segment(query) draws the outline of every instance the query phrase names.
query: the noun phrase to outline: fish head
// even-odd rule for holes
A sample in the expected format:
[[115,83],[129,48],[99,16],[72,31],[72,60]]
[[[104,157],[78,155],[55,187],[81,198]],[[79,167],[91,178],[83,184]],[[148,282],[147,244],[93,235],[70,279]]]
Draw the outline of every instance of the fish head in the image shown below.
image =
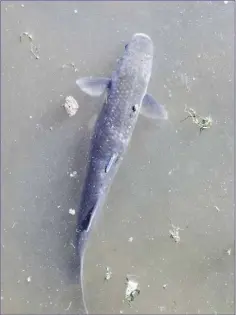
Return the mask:
[[123,60],[121,68],[121,72],[126,73],[124,72],[135,73],[139,72],[139,76],[143,77],[144,80],[148,82],[150,78],[151,74],[153,57],[153,43],[151,39],[148,35],[141,33],[137,33],[132,36],[131,40],[125,47],[125,51],[122,60]]
[[126,48],[131,50],[131,49],[137,53],[137,52],[145,54],[153,55],[153,43],[150,37],[147,35],[143,33],[135,33],[132,37],[131,41],[130,42]]

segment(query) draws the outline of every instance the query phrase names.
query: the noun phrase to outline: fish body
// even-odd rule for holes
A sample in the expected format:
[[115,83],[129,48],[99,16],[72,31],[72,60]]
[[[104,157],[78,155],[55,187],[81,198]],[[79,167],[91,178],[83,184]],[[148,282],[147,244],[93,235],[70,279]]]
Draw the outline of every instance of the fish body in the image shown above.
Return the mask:
[[83,261],[85,245],[94,218],[97,213],[101,209],[112,182],[122,161],[128,146],[141,109],[145,105],[143,112],[145,116],[164,119],[167,119],[167,113],[162,105],[158,105],[150,95],[146,94],[152,70],[153,54],[153,43],[150,37],[145,34],[140,33],[134,34],[128,45],[126,45],[123,57],[119,59],[116,70],[112,74],[111,78],[101,78],[97,79],[89,78],[83,78],[76,81],[82,91],[92,96],[98,96],[106,92],[105,102],[97,120],[92,137],[86,177],[81,197],[78,216],[77,227],[77,248],[80,255],[81,263],[81,279],[83,272]]

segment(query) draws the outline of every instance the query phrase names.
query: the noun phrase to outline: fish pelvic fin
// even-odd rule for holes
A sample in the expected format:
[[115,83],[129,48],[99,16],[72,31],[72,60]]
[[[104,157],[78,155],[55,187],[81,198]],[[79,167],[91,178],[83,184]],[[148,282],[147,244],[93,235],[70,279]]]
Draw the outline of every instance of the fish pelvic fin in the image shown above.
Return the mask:
[[167,120],[168,118],[168,113],[164,106],[156,102],[152,95],[148,94],[146,94],[143,99],[141,108],[140,113],[144,116],[148,118],[155,119]]
[[83,92],[93,97],[97,97],[102,95],[110,85],[111,84],[111,80],[110,78],[100,77],[96,78],[90,77],[84,77],[77,80],[76,83]]

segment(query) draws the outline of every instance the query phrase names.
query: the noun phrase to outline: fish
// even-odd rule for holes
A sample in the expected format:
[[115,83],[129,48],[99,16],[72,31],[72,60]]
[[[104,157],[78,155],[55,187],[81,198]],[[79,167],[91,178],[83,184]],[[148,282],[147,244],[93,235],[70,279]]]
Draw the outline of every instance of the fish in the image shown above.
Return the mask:
[[147,91],[152,71],[153,58],[154,48],[152,39],[147,35],[143,33],[135,33],[132,37],[129,43],[125,46],[123,56],[118,60],[117,65],[110,78],[102,77],[86,77],[80,78],[75,82],[81,90],[92,97],[98,97],[104,95],[104,102],[95,124],[91,142],[86,176],[81,196],[79,207],[76,230],[77,234],[77,251],[80,261],[80,275],[83,301],[85,308],[87,314],[88,312],[84,297],[83,282],[83,265],[86,243],[93,224],[95,215],[101,210],[114,178],[124,157],[131,139],[139,114],[152,119],[168,120],[168,113],[164,106],[156,102],[153,96],[147,93]]

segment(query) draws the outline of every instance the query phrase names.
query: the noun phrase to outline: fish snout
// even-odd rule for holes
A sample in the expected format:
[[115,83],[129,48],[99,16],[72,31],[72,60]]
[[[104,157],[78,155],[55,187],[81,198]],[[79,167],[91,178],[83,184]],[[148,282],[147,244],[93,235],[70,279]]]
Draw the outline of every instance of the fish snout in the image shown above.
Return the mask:
[[131,50],[138,53],[144,54],[151,56],[153,55],[153,44],[152,40],[147,34],[141,33],[135,33],[132,38],[131,42],[128,47],[130,47],[130,51]]
[[133,36],[133,38],[139,38],[137,37],[141,38],[146,39],[150,41],[151,41],[151,39],[147,34],[143,33],[135,33]]

